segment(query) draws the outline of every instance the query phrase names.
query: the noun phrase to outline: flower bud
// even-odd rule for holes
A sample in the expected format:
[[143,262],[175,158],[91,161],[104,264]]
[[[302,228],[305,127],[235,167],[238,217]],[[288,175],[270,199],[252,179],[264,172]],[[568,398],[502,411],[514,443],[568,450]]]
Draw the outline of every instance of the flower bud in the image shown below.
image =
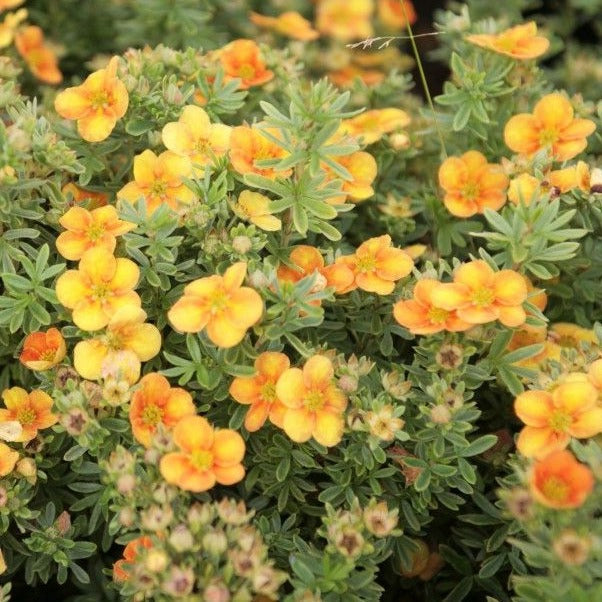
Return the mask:
[[75,437],[84,433],[89,424],[89,416],[83,409],[76,407],[72,407],[67,413],[60,416],[60,422],[68,434]]
[[168,564],[169,560],[167,554],[163,550],[159,549],[151,549],[147,554],[145,560],[145,566],[150,572],[155,573],[160,573],[164,571]]
[[155,532],[164,530],[169,525],[173,518],[173,511],[170,506],[164,506],[152,505],[142,513],[141,520],[143,526],[145,530]]
[[129,527],[133,525],[136,518],[136,514],[134,510],[130,508],[122,508],[119,513],[118,518],[120,524],[125,527]]
[[448,424],[451,420],[451,413],[449,409],[446,405],[436,405],[431,408],[430,413],[430,417],[432,421],[436,424]]
[[175,597],[179,597],[187,595],[191,593],[194,583],[194,574],[191,567],[182,568],[177,566],[172,568],[168,576],[162,585],[162,590],[166,593]]
[[70,515],[67,511],[63,511],[55,520],[55,526],[58,532],[61,536],[65,535],[71,526],[71,520]]
[[356,391],[358,387],[358,382],[355,377],[348,374],[344,374],[339,378],[338,383],[339,388],[343,391],[347,393],[352,393]]
[[565,565],[574,566],[578,566],[584,564],[588,558],[591,546],[591,539],[586,536],[579,536],[576,531],[570,529],[566,529],[554,540],[552,546],[555,553]]
[[0,507],[5,507],[8,501],[8,495],[7,491],[4,487],[0,487]]
[[22,458],[17,462],[16,467],[16,472],[23,476],[26,480],[32,484],[36,483],[37,475],[37,466],[35,462],[32,458]]
[[203,536],[202,543],[203,548],[211,555],[217,557],[224,553],[228,547],[228,543],[226,535],[222,530],[212,529]]
[[235,252],[241,255],[247,254],[253,247],[252,240],[247,236],[238,235],[234,237],[232,241],[232,247]]
[[119,477],[117,481],[117,489],[119,493],[126,496],[134,492],[136,487],[137,483],[136,477],[132,474],[124,474]]
[[227,586],[221,582],[211,583],[205,588],[203,598],[203,602],[230,602],[231,597],[229,590]]
[[389,135],[389,143],[392,148],[396,150],[404,150],[409,148],[411,143],[408,135],[404,133],[399,132]]
[[191,549],[194,544],[194,540],[192,534],[186,525],[181,524],[175,527],[171,533],[169,539],[170,545],[178,552],[183,552]]
[[443,344],[435,356],[436,361],[443,369],[450,370],[457,368],[462,364],[463,358],[463,350],[461,346],[452,344]]

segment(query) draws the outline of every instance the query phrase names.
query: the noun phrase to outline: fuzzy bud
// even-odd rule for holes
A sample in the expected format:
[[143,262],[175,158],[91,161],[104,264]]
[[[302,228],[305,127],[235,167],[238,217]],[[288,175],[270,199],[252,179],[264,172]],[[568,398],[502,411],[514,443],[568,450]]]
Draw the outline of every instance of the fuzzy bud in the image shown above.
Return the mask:
[[255,270],[250,274],[248,278],[250,286],[256,289],[266,288],[269,284],[269,281],[265,274],[259,270]]
[[176,566],[172,568],[168,576],[164,581],[162,585],[162,590],[167,594],[175,597],[179,597],[188,595],[191,593],[194,583],[194,574],[192,568],[188,567],[184,568]]
[[410,146],[410,139],[408,135],[404,133],[399,132],[393,134],[389,136],[389,143],[392,148],[396,150],[407,150]]
[[136,477],[132,474],[124,474],[119,477],[117,481],[117,488],[118,492],[122,495],[127,496],[133,493],[136,487],[137,483]]
[[411,382],[403,380],[401,374],[397,372],[391,372],[382,374],[381,380],[384,390],[396,400],[404,400],[410,391],[412,386]]
[[37,467],[35,461],[31,458],[22,458],[17,462],[16,467],[16,472],[25,478],[29,483],[34,484],[37,478]]
[[463,358],[463,350],[461,346],[452,344],[443,344],[435,356],[436,363],[446,370],[450,370],[458,368],[462,364]]
[[448,424],[452,419],[451,412],[446,405],[436,405],[431,408],[430,413],[430,417],[433,423],[438,424]]
[[202,541],[203,549],[207,551],[211,555],[217,557],[224,553],[228,546],[228,541],[226,535],[222,530],[212,529],[203,536]]
[[348,374],[344,374],[339,378],[338,383],[339,388],[346,393],[352,393],[357,391],[358,386],[358,382],[355,377]]
[[134,510],[130,508],[122,508],[118,515],[118,519],[120,524],[125,527],[129,527],[133,525],[136,518],[136,514]]
[[65,414],[61,415],[60,420],[61,425],[63,426],[68,434],[75,437],[83,434],[86,430],[89,424],[90,419],[88,414],[82,409],[77,407],[73,407]]
[[565,565],[576,566],[584,564],[588,558],[591,546],[591,539],[586,536],[581,536],[575,531],[571,529],[567,529],[562,532],[553,542],[552,546],[555,553]]
[[507,508],[511,515],[520,521],[531,519],[533,512],[533,499],[529,491],[523,488],[516,487],[509,492],[508,493],[505,500]]
[[216,582],[208,585],[205,589],[203,595],[203,602],[230,602],[231,596],[228,587],[222,582]]
[[163,550],[159,549],[151,549],[147,554],[145,560],[145,566],[150,572],[155,573],[160,573],[164,571],[168,564],[169,560],[167,554]]
[[142,513],[141,519],[142,525],[145,530],[154,532],[163,530],[169,525],[173,518],[173,511],[170,506],[164,506],[152,505]]
[[55,520],[55,526],[58,532],[61,536],[65,535],[71,527],[71,519],[70,515],[67,511],[63,511]]
[[240,525],[247,522],[253,516],[253,512],[247,512],[244,502],[241,501],[237,502],[234,500],[222,499],[217,506],[217,512],[220,518],[224,523],[232,525]]
[[99,407],[101,402],[103,398],[103,394],[102,387],[96,383],[91,381],[83,381],[80,385],[80,389],[90,407],[95,408]]
[[191,549],[194,544],[194,540],[192,534],[186,525],[181,524],[175,527],[171,533],[169,539],[170,545],[178,552],[183,552]]
[[363,514],[364,523],[368,531],[378,537],[383,537],[387,536],[394,530],[397,525],[398,519],[397,517],[398,511],[396,510],[389,512],[386,502],[376,502],[372,500],[368,507],[364,509]]
[[75,383],[79,382],[79,376],[77,372],[72,367],[64,366],[60,366],[57,370],[54,383],[56,388],[61,390],[65,388],[70,380],[74,381]]
[[238,235],[234,237],[232,241],[232,247],[235,252],[241,255],[247,254],[253,247],[252,240],[247,236]]
[[347,424],[351,430],[356,431],[360,431],[364,430],[363,414],[362,410],[356,408],[352,408],[347,414]]
[[359,556],[363,550],[364,544],[364,538],[358,530],[349,527],[342,530],[335,539],[334,544],[339,552],[344,556],[351,558]]

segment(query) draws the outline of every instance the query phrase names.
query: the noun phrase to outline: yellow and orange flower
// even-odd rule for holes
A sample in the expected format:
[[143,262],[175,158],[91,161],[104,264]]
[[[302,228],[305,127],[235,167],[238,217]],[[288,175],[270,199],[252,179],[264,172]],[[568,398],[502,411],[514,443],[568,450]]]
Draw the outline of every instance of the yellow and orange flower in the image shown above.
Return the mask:
[[89,211],[81,207],[72,207],[59,219],[59,223],[67,230],[58,236],[56,242],[57,249],[62,256],[70,260],[79,260],[86,250],[96,247],[103,247],[112,253],[116,246],[116,237],[125,233],[135,228],[135,224],[120,220],[116,208],[108,205]]
[[592,329],[587,329],[572,323],[561,322],[552,324],[549,328],[549,336],[552,341],[562,347],[577,349],[581,348],[583,342],[592,345],[598,345],[598,340],[595,333]]
[[245,39],[240,39],[232,41],[221,49],[217,51],[217,56],[225,74],[226,81],[234,79],[240,79],[239,88],[245,90],[251,87],[262,85],[272,80],[274,76],[273,71],[269,70],[264,62],[260,48],[253,40]]
[[373,35],[373,29],[371,19],[374,8],[372,0],[320,0],[316,9],[316,29],[323,34],[344,42],[368,38]]
[[511,202],[517,205],[521,202],[526,205],[530,205],[533,200],[540,197],[542,193],[542,184],[537,178],[527,173],[523,173],[509,181],[508,197]]
[[136,305],[126,305],[117,309],[110,317],[105,334],[94,338],[81,341],[74,348],[74,367],[83,378],[90,380],[96,380],[101,377],[103,366],[109,356],[124,351],[129,351],[133,353],[138,363],[138,374],[140,363],[150,360],[159,353],[161,346],[161,335],[158,329],[153,325],[144,322],[147,316],[146,312]]
[[387,27],[394,30],[405,29],[408,23],[411,25],[417,21],[417,14],[411,0],[378,0],[377,8],[380,21]]
[[343,88],[347,88],[351,87],[357,78],[367,86],[374,86],[382,82],[385,78],[385,74],[375,69],[367,69],[357,65],[348,65],[328,73],[328,78],[337,86]]
[[265,195],[247,190],[243,190],[240,194],[236,203],[233,208],[235,213],[243,219],[247,220],[262,229],[268,231],[277,231],[281,229],[282,225],[281,220],[270,213],[270,199]]
[[319,443],[328,447],[336,445],[342,438],[344,427],[344,411],[347,405],[347,397],[334,383],[334,370],[331,360],[324,356],[316,355],[308,359],[303,368],[289,368],[282,373],[276,384],[276,395],[286,407],[281,427],[294,442],[306,442],[312,437]]
[[3,391],[2,396],[6,409],[0,409],[0,423],[13,422],[18,422],[22,429],[21,434],[13,440],[20,442],[27,442],[35,438],[40,430],[46,429],[57,423],[58,417],[52,413],[53,400],[44,392],[40,390],[34,390],[29,393],[20,387],[13,387]]
[[503,31],[497,34],[471,34],[466,37],[467,41],[478,46],[510,57],[516,59],[523,60],[534,59],[544,54],[549,49],[549,40],[542,36],[537,36],[537,26],[535,22],[529,22]]
[[314,40],[319,37],[319,32],[313,29],[310,22],[295,11],[287,11],[276,17],[272,17],[259,14],[255,12],[250,13],[250,21],[259,27],[271,30],[277,33],[297,40],[306,41]]
[[195,407],[191,395],[182,388],[172,388],[165,377],[157,373],[149,373],[142,378],[139,384],[139,388],[135,391],[132,397],[129,415],[133,435],[136,440],[146,447],[150,447],[159,424],[171,431],[182,418],[195,415]]
[[[230,155],[231,164],[235,171],[242,175],[249,174],[254,174],[273,179],[280,177],[284,178],[290,176],[291,170],[278,171],[272,167],[260,167],[255,164],[256,161],[265,160],[282,159],[287,156],[287,152],[271,140],[262,135],[262,131],[259,127],[239,126],[233,128],[230,142],[231,146]],[[267,132],[278,138],[279,132],[273,129],[268,129]]]
[[254,289],[242,286],[248,265],[244,262],[238,262],[229,267],[222,276],[214,275],[193,281],[185,287],[184,294],[169,311],[168,316],[172,325],[181,332],[198,332],[205,329],[210,340],[219,347],[227,348],[237,345],[244,337],[248,329],[259,321],[263,312],[263,299]]
[[134,158],[134,181],[128,183],[117,192],[117,197],[133,203],[141,199],[145,201],[147,210],[151,213],[164,204],[175,210],[193,203],[196,199],[195,193],[187,187],[183,180],[192,176],[192,164],[188,157],[180,156],[170,151],[165,151],[158,156],[150,150],[146,150]]
[[520,432],[517,442],[517,448],[520,453],[528,457],[541,458],[552,452],[565,449],[572,437],[583,439],[594,436],[602,431],[602,407],[597,407],[598,392],[591,383],[585,380],[568,380],[557,385],[551,392],[534,390],[524,392],[517,397],[514,405],[515,413],[526,426]]
[[245,444],[241,436],[235,431],[228,429],[215,430],[204,417],[196,416],[189,416],[181,419],[173,429],[173,441],[180,450],[166,454],[160,460],[160,472],[167,482],[188,491],[201,492],[209,490],[217,483],[224,485],[232,485],[244,479],[245,471],[242,462],[245,452]]
[[[329,198],[328,202],[332,204],[343,204],[348,198],[355,202],[366,200],[375,194],[372,185],[377,175],[377,163],[372,155],[364,151],[358,151],[347,155],[331,158],[348,171],[351,176],[350,180],[342,180],[342,194]],[[322,167],[327,175],[327,180],[330,180],[341,177],[322,162]]]
[[0,25],[0,49],[7,47],[12,43],[19,26],[27,17],[28,13],[26,9],[21,9],[13,13],[9,13],[5,15],[4,19]]
[[591,181],[590,171],[588,165],[580,160],[577,164],[558,170],[551,171],[548,175],[549,184],[555,188],[561,194],[574,189],[578,189],[589,193],[590,189]]
[[537,354],[528,358],[514,362],[518,366],[533,369],[539,369],[543,363],[549,360],[559,361],[561,354],[561,347],[552,342],[547,340],[547,330],[546,326],[538,327],[524,323],[520,328],[515,330],[507,346],[507,351],[512,351],[532,345],[539,344],[543,346],[542,350]]
[[65,341],[60,331],[55,328],[51,328],[45,332],[41,331],[33,332],[26,337],[19,359],[27,368],[36,371],[43,371],[51,369],[62,361],[66,354],[66,346]]
[[87,203],[90,211],[96,208],[107,205],[109,198],[109,194],[102,192],[97,192],[81,188],[73,183],[69,183],[63,186],[61,193],[67,198],[70,194],[72,198],[70,205]]
[[497,210],[503,206],[506,200],[506,189],[508,185],[508,179],[500,166],[488,163],[484,155],[477,151],[469,151],[458,157],[449,157],[440,166],[438,176],[440,185],[445,192],[444,203],[451,214],[457,217],[469,217],[479,213],[483,213],[486,208]]
[[532,495],[540,504],[553,509],[571,509],[581,506],[593,490],[594,484],[594,478],[590,468],[576,460],[572,453],[566,450],[555,452],[536,462],[532,468],[529,481]]
[[138,556],[139,556],[141,549],[149,549],[153,547],[153,543],[150,537],[146,536],[142,536],[131,541],[124,547],[123,558],[115,562],[113,566],[113,577],[115,581],[127,581],[131,575],[125,565],[130,565],[136,562]]
[[449,311],[456,311],[459,318],[471,324],[482,324],[497,320],[510,327],[522,326],[526,319],[526,313],[522,306],[528,295],[525,279],[518,273],[512,270],[503,270],[496,272],[483,260],[476,260],[461,265],[454,273],[453,283],[440,284],[431,292],[431,298],[436,306]]
[[33,75],[42,82],[50,84],[57,84],[61,82],[63,78],[62,74],[58,67],[57,57],[51,48],[45,43],[43,31],[37,26],[28,26],[18,31],[15,35],[15,47],[26,63]]
[[381,295],[387,295],[393,292],[397,281],[411,273],[414,264],[413,260],[406,251],[391,246],[392,242],[389,234],[369,239],[361,244],[353,255],[339,258],[336,263],[342,263],[350,268],[354,275],[354,281],[352,285],[341,292],[348,292],[358,287],[363,290]]
[[[348,266],[342,263],[335,263],[326,267],[323,257],[317,248],[306,245],[299,245],[292,250],[289,259],[294,267],[290,267],[282,264],[277,268],[277,278],[281,281],[295,283],[302,279],[315,273],[317,274],[316,283],[313,292],[329,287],[334,288],[336,293],[346,292],[354,283],[354,274]],[[319,300],[314,304],[319,305]]]
[[546,148],[550,149],[551,157],[558,161],[565,161],[573,158],[584,150],[588,144],[586,138],[594,132],[596,127],[593,121],[574,117],[574,110],[570,102],[563,94],[556,92],[547,95],[537,102],[532,114],[524,113],[513,116],[506,124],[504,132],[504,138],[507,146],[514,152],[530,156]]
[[405,111],[396,108],[372,109],[350,119],[343,121],[341,128],[341,132],[360,138],[364,144],[369,145],[379,140],[385,135],[407,126],[411,121],[409,116]]
[[203,177],[205,166],[211,164],[215,158],[223,157],[229,151],[230,143],[231,127],[220,123],[211,123],[208,115],[202,108],[194,105],[188,105],[183,110],[177,122],[171,122],[165,125],[162,131],[162,140],[167,149],[177,155],[189,158],[192,164],[192,172],[195,177]]
[[0,441],[0,477],[4,477],[10,474],[14,469],[17,462],[19,458],[19,453],[11,448],[3,442]]
[[139,297],[134,291],[139,278],[139,269],[135,263],[128,259],[115,257],[103,247],[96,247],[84,252],[77,270],[68,270],[59,277],[56,284],[56,292],[59,302],[69,309],[73,310],[72,317],[75,324],[83,330],[90,331],[99,330],[108,324],[111,318],[119,308],[129,305],[140,306],[141,302]]
[[256,431],[262,427],[268,418],[275,425],[282,428],[284,414],[287,409],[278,398],[276,392],[276,384],[279,378],[290,366],[289,358],[284,354],[276,352],[264,352],[259,355],[255,361],[255,374],[251,376],[234,378],[229,389],[230,395],[239,403],[250,406],[245,418],[245,428],[250,432]]
[[587,376],[588,379],[593,385],[597,390],[599,394],[602,393],[602,359],[598,359],[591,364],[588,369]]
[[473,326],[457,317],[456,311],[450,311],[434,306],[432,299],[432,293],[439,283],[436,279],[425,278],[419,280],[413,288],[413,298],[409,300],[400,300],[393,306],[393,314],[396,321],[414,334],[421,335],[431,334],[443,331],[458,332],[466,330]]
[[58,94],[55,100],[55,109],[64,118],[77,121],[78,132],[83,139],[89,142],[98,142],[104,140],[110,135],[118,120],[124,116],[128,108],[129,96],[124,84],[117,76],[119,57],[113,57],[106,68],[100,69],[89,75],[83,83],[79,86],[68,88]]

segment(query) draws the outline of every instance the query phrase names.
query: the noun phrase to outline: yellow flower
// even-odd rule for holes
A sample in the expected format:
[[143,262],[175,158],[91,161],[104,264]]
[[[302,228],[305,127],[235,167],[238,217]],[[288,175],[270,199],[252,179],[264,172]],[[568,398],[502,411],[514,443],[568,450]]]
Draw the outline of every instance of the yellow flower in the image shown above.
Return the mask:
[[406,112],[400,109],[392,108],[386,108],[367,111],[355,117],[343,121],[342,126],[342,132],[354,136],[361,138],[362,142],[367,145],[371,144],[381,139],[384,135],[407,126],[410,122],[410,117]]
[[108,356],[123,351],[130,351],[134,353],[139,363],[150,360],[159,353],[161,346],[161,336],[159,331],[154,325],[145,323],[147,315],[139,306],[129,305],[120,308],[110,317],[105,334],[94,338],[81,341],[74,348],[74,367],[83,378],[90,380],[98,380],[101,376],[102,368]]
[[78,130],[82,138],[89,142],[98,142],[107,138],[114,128],[118,120],[124,116],[128,108],[129,96],[126,87],[117,77],[119,58],[113,56],[106,68],[97,71],[88,76],[84,82],[79,86],[68,88],[58,94],[55,100],[55,109],[64,118],[77,121]]
[[100,246],[84,252],[77,270],[68,270],[59,277],[56,284],[56,292],[59,302],[69,309],[73,310],[72,318],[75,324],[83,330],[90,331],[98,330],[107,325],[114,314],[120,307],[131,305],[140,306],[140,298],[134,291],[139,278],[139,270],[136,264],[128,259],[115,257],[108,251]]
[[562,347],[578,349],[581,347],[581,343],[588,343],[592,345],[598,345],[598,340],[593,330],[581,327],[575,324],[562,322],[552,324],[549,329],[549,335],[551,340]]
[[316,28],[323,34],[345,42],[372,37],[373,32],[371,19],[374,8],[373,0],[320,0],[316,10]]
[[131,203],[143,199],[150,214],[164,204],[175,210],[179,209],[181,205],[189,205],[197,199],[195,193],[184,184],[183,179],[192,176],[192,164],[188,157],[179,156],[170,151],[165,151],[158,156],[150,150],[146,150],[135,157],[133,170],[134,174],[134,181],[126,184],[117,194],[118,198],[122,198]]
[[168,316],[172,325],[181,332],[198,332],[205,329],[210,340],[218,346],[226,348],[235,346],[243,339],[248,329],[258,322],[263,312],[263,301],[258,293],[253,289],[242,286],[248,265],[244,262],[238,262],[228,268],[223,276],[215,275],[195,280],[185,287],[184,294],[169,311]]
[[508,197],[511,202],[515,204],[523,203],[528,206],[532,201],[540,196],[541,192],[541,184],[539,180],[530,174],[523,173],[510,181],[508,192]]
[[380,20],[387,28],[397,30],[406,28],[407,23],[414,24],[418,18],[414,6],[410,0],[378,0],[378,15]]
[[234,208],[235,213],[241,218],[249,221],[265,231],[276,231],[281,229],[281,220],[271,214],[269,209],[270,199],[264,195],[247,190],[243,190],[240,194],[237,202]]
[[293,441],[304,442],[313,437],[317,442],[327,447],[336,445],[342,438],[344,427],[343,413],[347,405],[347,399],[343,392],[334,384],[334,369],[331,361],[326,356],[316,355],[308,359],[302,370],[298,368],[289,368],[282,373],[276,384],[276,395],[286,408],[283,419],[282,428]]
[[17,29],[21,22],[22,22],[27,18],[28,14],[27,9],[21,9],[13,13],[9,13],[5,16],[4,20],[0,25],[0,49],[9,46],[13,40]]
[[21,434],[13,440],[20,442],[27,442],[35,438],[39,430],[48,428],[58,422],[58,417],[52,413],[53,400],[44,392],[40,390],[34,390],[29,393],[20,387],[13,387],[3,391],[2,396],[6,409],[0,409],[0,423],[17,422],[22,426]]
[[37,26],[27,26],[17,31],[15,35],[15,47],[26,63],[33,75],[42,82],[50,84],[57,84],[61,82],[63,78],[62,74],[58,67],[58,63],[57,58],[54,52],[45,42],[43,31]]
[[304,18],[296,11],[287,11],[276,17],[271,17],[252,12],[250,14],[250,20],[257,26],[272,30],[282,35],[295,39],[303,41],[309,41],[314,40],[319,37],[319,33],[313,29],[310,22]]
[[180,156],[187,157],[191,160],[193,168],[192,172],[195,177],[202,177],[204,173],[204,167],[213,162],[214,158],[222,157],[229,151],[230,143],[231,127],[223,124],[212,124],[206,112],[201,107],[190,105],[184,108],[177,122],[172,122],[165,125],[162,131],[162,140],[167,149]]
[[503,31],[497,34],[473,34],[466,37],[467,41],[479,46],[505,55],[515,59],[522,60],[534,59],[544,54],[549,49],[549,42],[547,38],[537,35],[537,25],[534,21],[519,25]]

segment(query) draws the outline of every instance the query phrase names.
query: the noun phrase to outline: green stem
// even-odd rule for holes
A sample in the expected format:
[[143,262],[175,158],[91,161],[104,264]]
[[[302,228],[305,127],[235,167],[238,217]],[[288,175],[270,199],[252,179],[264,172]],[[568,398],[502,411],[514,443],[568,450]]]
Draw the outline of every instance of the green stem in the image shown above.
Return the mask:
[[407,14],[404,0],[400,0],[402,9],[406,22],[406,26],[420,75],[424,91],[432,113],[435,126],[440,142],[443,155],[446,159],[448,155],[446,149],[443,134],[438,121],[434,105],[426,78],[422,63],[415,40],[415,38]]

